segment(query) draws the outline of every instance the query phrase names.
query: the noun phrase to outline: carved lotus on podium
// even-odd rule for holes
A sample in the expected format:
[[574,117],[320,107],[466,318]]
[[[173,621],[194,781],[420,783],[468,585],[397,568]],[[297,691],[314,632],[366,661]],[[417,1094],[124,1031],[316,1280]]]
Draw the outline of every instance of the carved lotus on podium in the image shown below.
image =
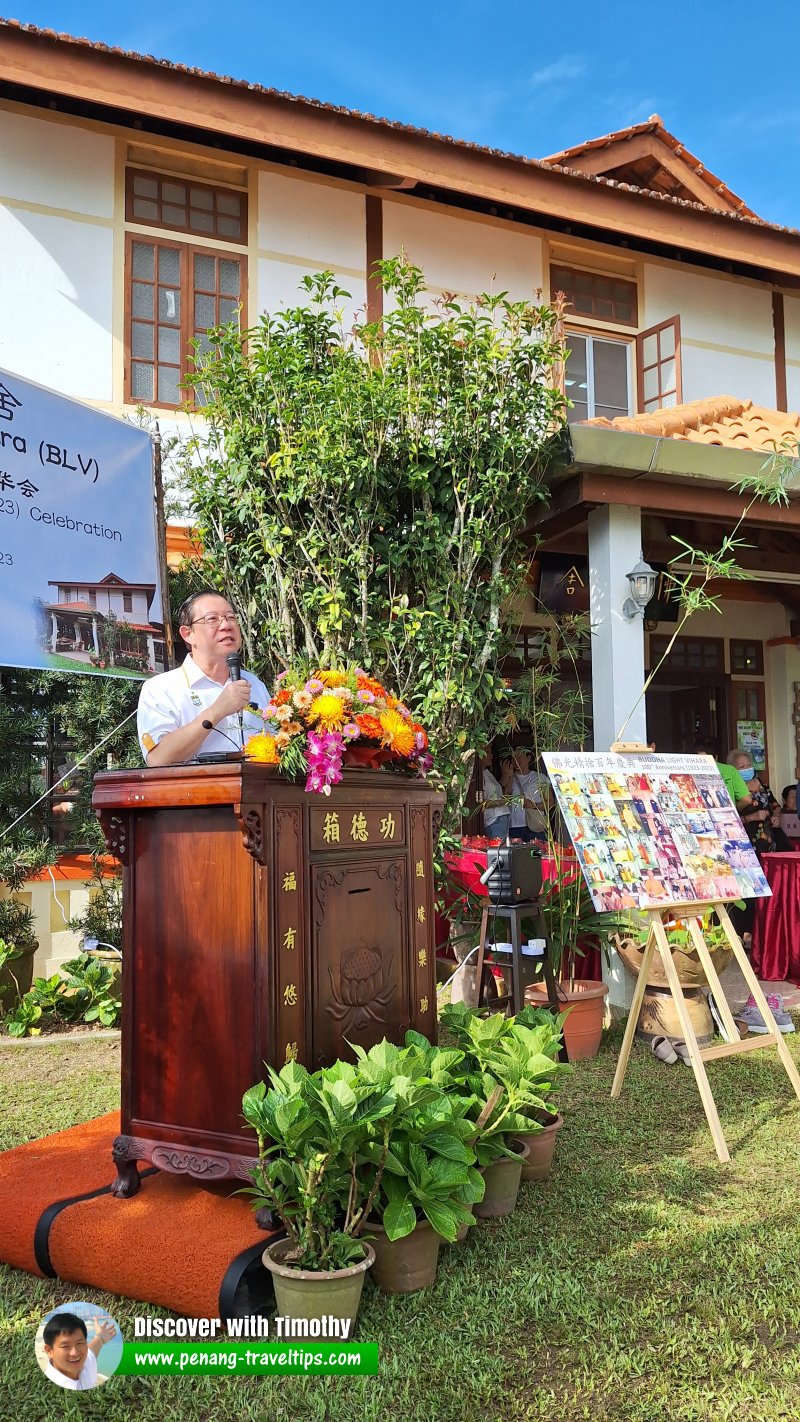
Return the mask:
[[[383,960],[379,952],[361,939],[357,945],[342,954],[339,964],[339,985],[337,989],[332,969],[328,969],[331,985],[331,1015],[342,1023],[342,1032],[345,1037],[351,1032],[362,1032],[372,1023],[383,1019],[395,990],[394,984],[385,985]],[[391,956],[386,965],[386,977],[391,978]]]

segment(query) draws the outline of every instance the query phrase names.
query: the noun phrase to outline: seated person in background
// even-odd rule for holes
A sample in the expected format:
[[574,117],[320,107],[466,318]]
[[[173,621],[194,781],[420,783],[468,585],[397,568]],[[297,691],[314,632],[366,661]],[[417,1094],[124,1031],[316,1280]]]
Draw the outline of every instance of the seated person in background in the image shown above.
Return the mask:
[[752,844],[758,855],[778,851],[791,851],[791,846],[786,835],[780,826],[780,806],[766,783],[755,769],[749,752],[738,749],[730,752],[729,761],[739,772],[746,783],[752,803],[749,809],[745,808],[740,814]]
[[782,795],[782,805],[780,819],[780,827],[787,837],[793,849],[800,846],[800,817],[797,812],[797,788],[795,784],[791,784],[783,788]]
[[511,817],[510,809],[506,802],[506,795],[502,786],[493,773],[492,768],[493,759],[491,750],[487,750],[481,760],[482,772],[482,799],[481,804],[483,823],[483,831],[486,837],[505,840],[509,832]]
[[[547,842],[549,826],[548,814],[549,802],[549,784],[547,777],[531,769],[531,757],[528,749],[518,748],[513,752],[512,761],[514,772],[512,794],[524,798],[525,825],[532,839],[542,842]],[[514,813],[512,809],[512,828],[514,823]]]
[[[241,679],[232,682],[226,657],[240,651],[242,640],[238,620],[226,598],[211,590],[187,597],[179,612],[180,634],[189,652],[181,666],[143,682],[138,711],[138,733],[143,756],[148,767],[183,764],[200,753],[225,753],[242,746],[242,741],[264,729],[264,721],[250,707],[265,708],[270,700],[265,685],[256,677],[243,669]],[[212,729],[202,725],[210,721]]]
[[791,784],[784,787],[782,791],[782,813],[797,814],[797,788],[795,784]]

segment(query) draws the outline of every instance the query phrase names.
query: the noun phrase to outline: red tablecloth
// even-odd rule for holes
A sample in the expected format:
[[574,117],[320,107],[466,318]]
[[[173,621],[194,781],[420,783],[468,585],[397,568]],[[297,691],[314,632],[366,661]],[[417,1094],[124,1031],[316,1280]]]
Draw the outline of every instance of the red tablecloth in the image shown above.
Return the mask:
[[[486,850],[463,847],[459,852],[445,855],[445,862],[456,885],[483,898],[488,897],[486,887],[480,883],[480,877],[487,867]],[[566,880],[571,881],[580,872],[576,857],[571,848],[565,847],[557,860],[552,856],[542,856],[543,880],[547,882],[557,878],[560,872]],[[577,972],[581,978],[592,981],[602,981],[602,957],[595,940],[587,938],[583,941],[584,955],[577,960]],[[449,927],[446,915],[437,915],[437,944],[445,944]]]
[[763,870],[772,890],[772,897],[756,900],[753,932],[752,955],[753,966],[762,981],[788,981],[800,983],[800,854],[796,853],[770,853],[763,855]]

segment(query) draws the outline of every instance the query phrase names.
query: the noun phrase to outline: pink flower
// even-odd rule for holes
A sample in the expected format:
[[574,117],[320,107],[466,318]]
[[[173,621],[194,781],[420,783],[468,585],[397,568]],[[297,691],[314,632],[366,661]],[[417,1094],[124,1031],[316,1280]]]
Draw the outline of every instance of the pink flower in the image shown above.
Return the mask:
[[314,696],[321,693],[325,689],[323,683],[317,678],[310,678],[305,684],[303,690]]
[[370,691],[365,689],[359,691],[359,700],[366,705],[372,705],[376,700],[376,696]]
[[353,722],[345,724],[342,733],[346,741],[350,741],[354,740],[360,736],[360,728]]

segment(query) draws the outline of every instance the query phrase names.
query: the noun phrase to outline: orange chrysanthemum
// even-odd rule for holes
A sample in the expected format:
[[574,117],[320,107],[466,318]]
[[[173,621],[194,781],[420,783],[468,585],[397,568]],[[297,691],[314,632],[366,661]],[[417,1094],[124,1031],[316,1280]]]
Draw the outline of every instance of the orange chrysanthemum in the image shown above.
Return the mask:
[[362,736],[380,741],[383,737],[384,731],[380,721],[377,716],[365,712],[357,715],[355,718],[355,722],[358,726]]
[[330,689],[346,685],[347,677],[343,672],[336,670],[316,670],[313,675],[314,679],[321,681],[325,687]]
[[270,734],[262,733],[249,738],[245,747],[246,758],[260,763],[277,765],[279,761],[279,752],[276,742],[276,738]]
[[331,691],[325,691],[314,698],[307,714],[307,720],[327,729],[340,729],[346,719],[346,709],[342,700]]
[[290,700],[292,693],[288,688],[281,688],[272,698],[273,704],[280,706],[285,704]]
[[383,743],[401,756],[409,756],[415,748],[415,735],[412,727],[397,711],[390,709],[380,713],[379,719],[383,734]]
[[359,690],[371,692],[375,696],[379,698],[385,698],[387,694],[384,687],[376,680],[366,675],[361,675],[357,677],[357,685]]

